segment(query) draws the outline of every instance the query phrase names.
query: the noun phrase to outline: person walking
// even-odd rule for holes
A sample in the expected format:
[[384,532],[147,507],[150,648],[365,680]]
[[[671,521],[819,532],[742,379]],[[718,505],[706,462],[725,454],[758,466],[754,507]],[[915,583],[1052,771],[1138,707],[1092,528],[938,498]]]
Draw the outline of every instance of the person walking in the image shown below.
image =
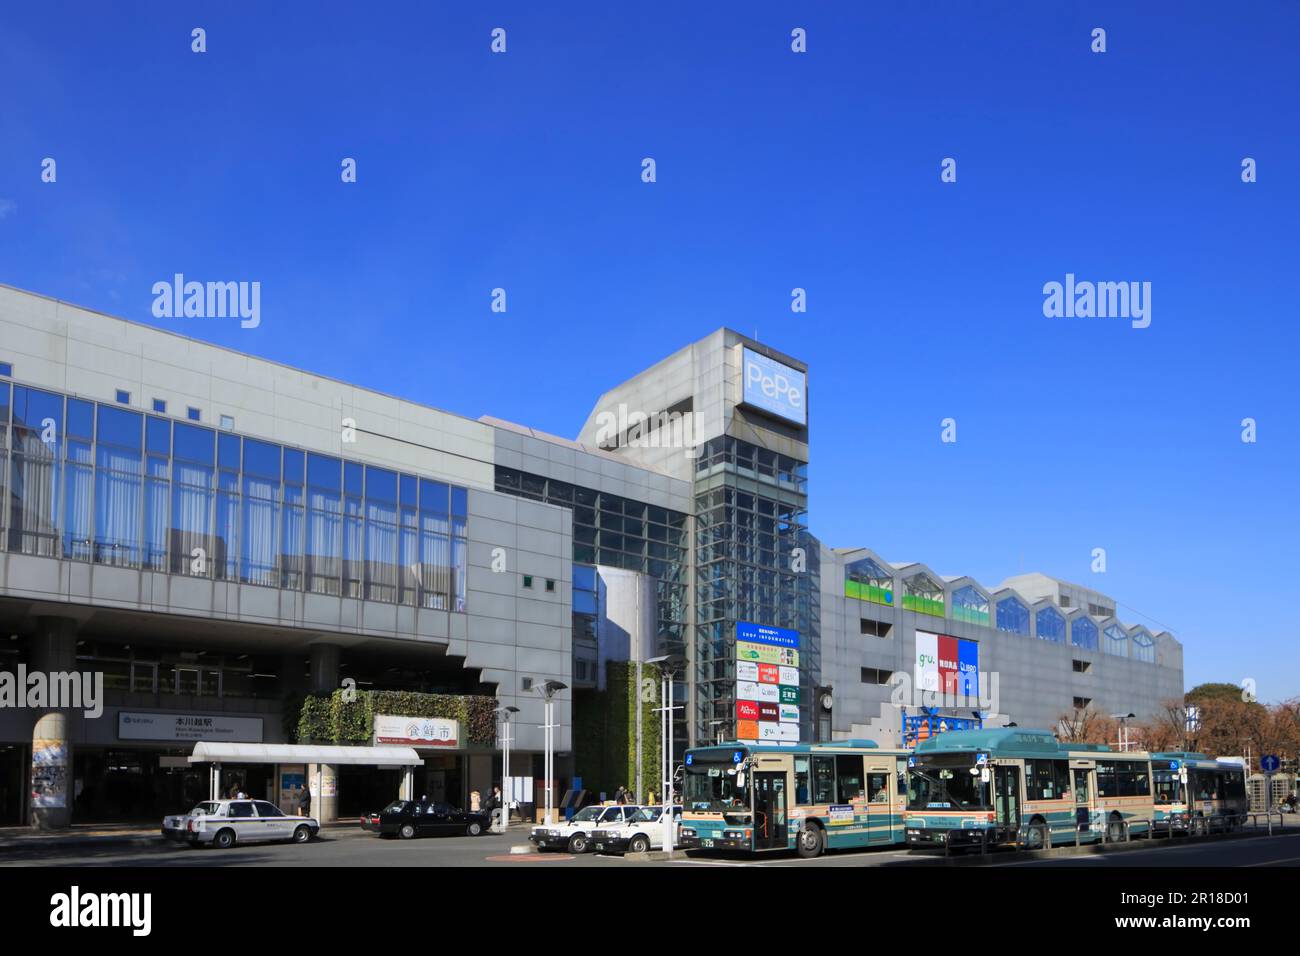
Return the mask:
[[299,793],[299,815],[305,817],[310,817],[311,801],[311,794],[308,786],[305,782]]

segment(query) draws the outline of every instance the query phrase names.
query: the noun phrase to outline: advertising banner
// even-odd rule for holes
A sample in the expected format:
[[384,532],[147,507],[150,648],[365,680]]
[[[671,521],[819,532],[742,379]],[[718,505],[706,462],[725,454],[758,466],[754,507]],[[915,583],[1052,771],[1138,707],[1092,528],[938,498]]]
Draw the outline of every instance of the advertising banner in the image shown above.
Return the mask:
[[798,723],[799,719],[799,710],[798,706],[793,704],[784,703],[779,705],[779,719],[783,722],[791,722]]
[[761,711],[761,706],[753,701],[745,700],[736,700],[736,712],[738,720],[756,720],[760,719]]
[[799,654],[798,650],[767,645],[737,641],[736,646],[737,661],[749,661],[797,667],[799,662]]
[[736,671],[737,679],[745,681],[755,682],[759,682],[759,665],[752,661],[739,660],[736,664]]
[[829,826],[841,826],[852,825],[854,822],[854,808],[850,805],[833,805],[828,808],[827,818]]
[[806,379],[805,374],[746,347],[742,347],[742,380],[743,386],[742,403],[800,425],[806,424]]
[[738,681],[736,688],[736,700],[757,701],[761,699],[759,695],[759,683],[748,681]]
[[374,715],[373,738],[376,745],[401,745],[419,747],[456,748],[458,744],[459,721],[440,718],[429,718],[394,715]]
[[755,624],[747,622],[736,622],[736,640],[741,641],[796,649],[800,646],[799,631]]
[[788,704],[798,704],[800,700],[800,690],[797,686],[779,685],[779,696],[776,698],[779,703]]
[[760,683],[776,684],[780,684],[780,666],[773,664],[758,664],[759,677],[758,679]]
[[759,704],[759,719],[766,721],[778,721],[780,717],[779,705],[765,702]]
[[916,655],[914,676],[917,688],[923,691],[951,695],[974,696],[978,694],[978,642],[922,631],[916,631]]
[[755,741],[759,739],[759,725],[757,721],[749,720],[741,720],[737,722],[737,738],[744,741]]
[[781,722],[778,726],[779,739],[784,743],[797,743],[799,740],[799,727],[797,723]]
[[778,666],[779,676],[778,683],[796,686],[800,685],[799,672],[798,667],[782,666]]
[[760,721],[758,725],[759,735],[758,739],[761,741],[772,742],[778,742],[781,738],[780,724],[775,722],[765,721]]
[[67,806],[68,749],[65,740],[38,738],[32,741],[31,806],[35,808],[63,808]]

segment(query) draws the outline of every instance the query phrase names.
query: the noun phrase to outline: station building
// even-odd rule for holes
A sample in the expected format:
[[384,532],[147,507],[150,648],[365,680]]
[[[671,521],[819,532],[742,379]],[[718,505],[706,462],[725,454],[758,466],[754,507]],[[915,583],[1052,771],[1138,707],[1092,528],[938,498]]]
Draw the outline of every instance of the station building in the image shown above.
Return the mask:
[[[541,778],[545,686],[551,682],[559,796],[567,787],[657,789],[655,675],[673,669],[674,748],[721,739],[807,740],[869,735],[893,745],[917,711],[963,716],[971,703],[898,696],[900,675],[932,690],[973,671],[999,675],[994,721],[1044,725],[1077,706],[1147,716],[1182,691],[1181,648],[1173,636],[1119,623],[1109,597],[1037,574],[991,588],[857,550],[829,549],[809,532],[809,370],[800,360],[722,328],[600,395],[574,441],[490,417],[471,419],[9,287],[0,287],[0,672],[103,674],[103,711],[0,706],[0,825],[156,818],[206,796],[213,778],[188,760],[196,743],[407,745],[418,753],[414,791],[462,804],[500,780],[501,708],[510,708],[511,765],[522,795]],[[317,813],[330,820],[372,809],[396,795],[400,771],[342,764],[226,764],[218,782],[286,802],[309,780]],[[611,725],[631,722],[640,759],[592,771]],[[366,702],[339,707],[341,692]]]

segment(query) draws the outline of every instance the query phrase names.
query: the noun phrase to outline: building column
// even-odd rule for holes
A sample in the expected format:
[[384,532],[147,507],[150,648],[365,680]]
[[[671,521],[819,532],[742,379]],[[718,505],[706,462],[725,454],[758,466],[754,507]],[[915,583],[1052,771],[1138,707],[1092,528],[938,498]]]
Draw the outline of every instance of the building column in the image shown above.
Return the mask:
[[[71,825],[73,794],[73,777],[72,730],[78,715],[71,709],[46,708],[39,711],[32,737],[31,794],[31,827],[42,830],[67,828]],[[76,671],[76,622],[65,618],[40,617],[30,644],[31,671],[43,672],[47,679],[55,672],[72,673]]]
[[310,645],[310,692],[315,693],[331,693],[340,687],[339,673],[341,654],[341,648],[337,645],[318,643]]
[[312,795],[311,813],[321,824],[338,822],[338,784],[337,769],[334,765],[322,764],[307,764],[308,779],[307,783]]

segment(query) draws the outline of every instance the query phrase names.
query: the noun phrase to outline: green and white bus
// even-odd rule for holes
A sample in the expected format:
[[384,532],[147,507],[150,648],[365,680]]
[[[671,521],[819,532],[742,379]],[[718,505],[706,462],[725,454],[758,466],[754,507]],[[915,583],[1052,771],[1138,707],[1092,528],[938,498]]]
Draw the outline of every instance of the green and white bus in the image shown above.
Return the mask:
[[905,820],[907,844],[914,847],[1023,845],[1030,848],[1077,842],[1115,841],[1149,832],[1154,816],[1151,754],[1135,751],[1114,751],[1103,745],[1059,743],[1049,731],[999,728],[945,733],[921,742],[909,760],[909,797]]
[[685,756],[680,843],[686,849],[759,853],[796,850],[801,857],[816,857],[828,849],[857,848],[900,844],[903,840],[903,813],[906,796],[907,750],[884,750],[868,739],[784,746],[735,743],[689,749]]
[[1204,833],[1214,829],[1230,830],[1245,823],[1249,807],[1244,763],[1191,752],[1160,752],[1151,754],[1155,786],[1155,817],[1157,829],[1174,833]]

